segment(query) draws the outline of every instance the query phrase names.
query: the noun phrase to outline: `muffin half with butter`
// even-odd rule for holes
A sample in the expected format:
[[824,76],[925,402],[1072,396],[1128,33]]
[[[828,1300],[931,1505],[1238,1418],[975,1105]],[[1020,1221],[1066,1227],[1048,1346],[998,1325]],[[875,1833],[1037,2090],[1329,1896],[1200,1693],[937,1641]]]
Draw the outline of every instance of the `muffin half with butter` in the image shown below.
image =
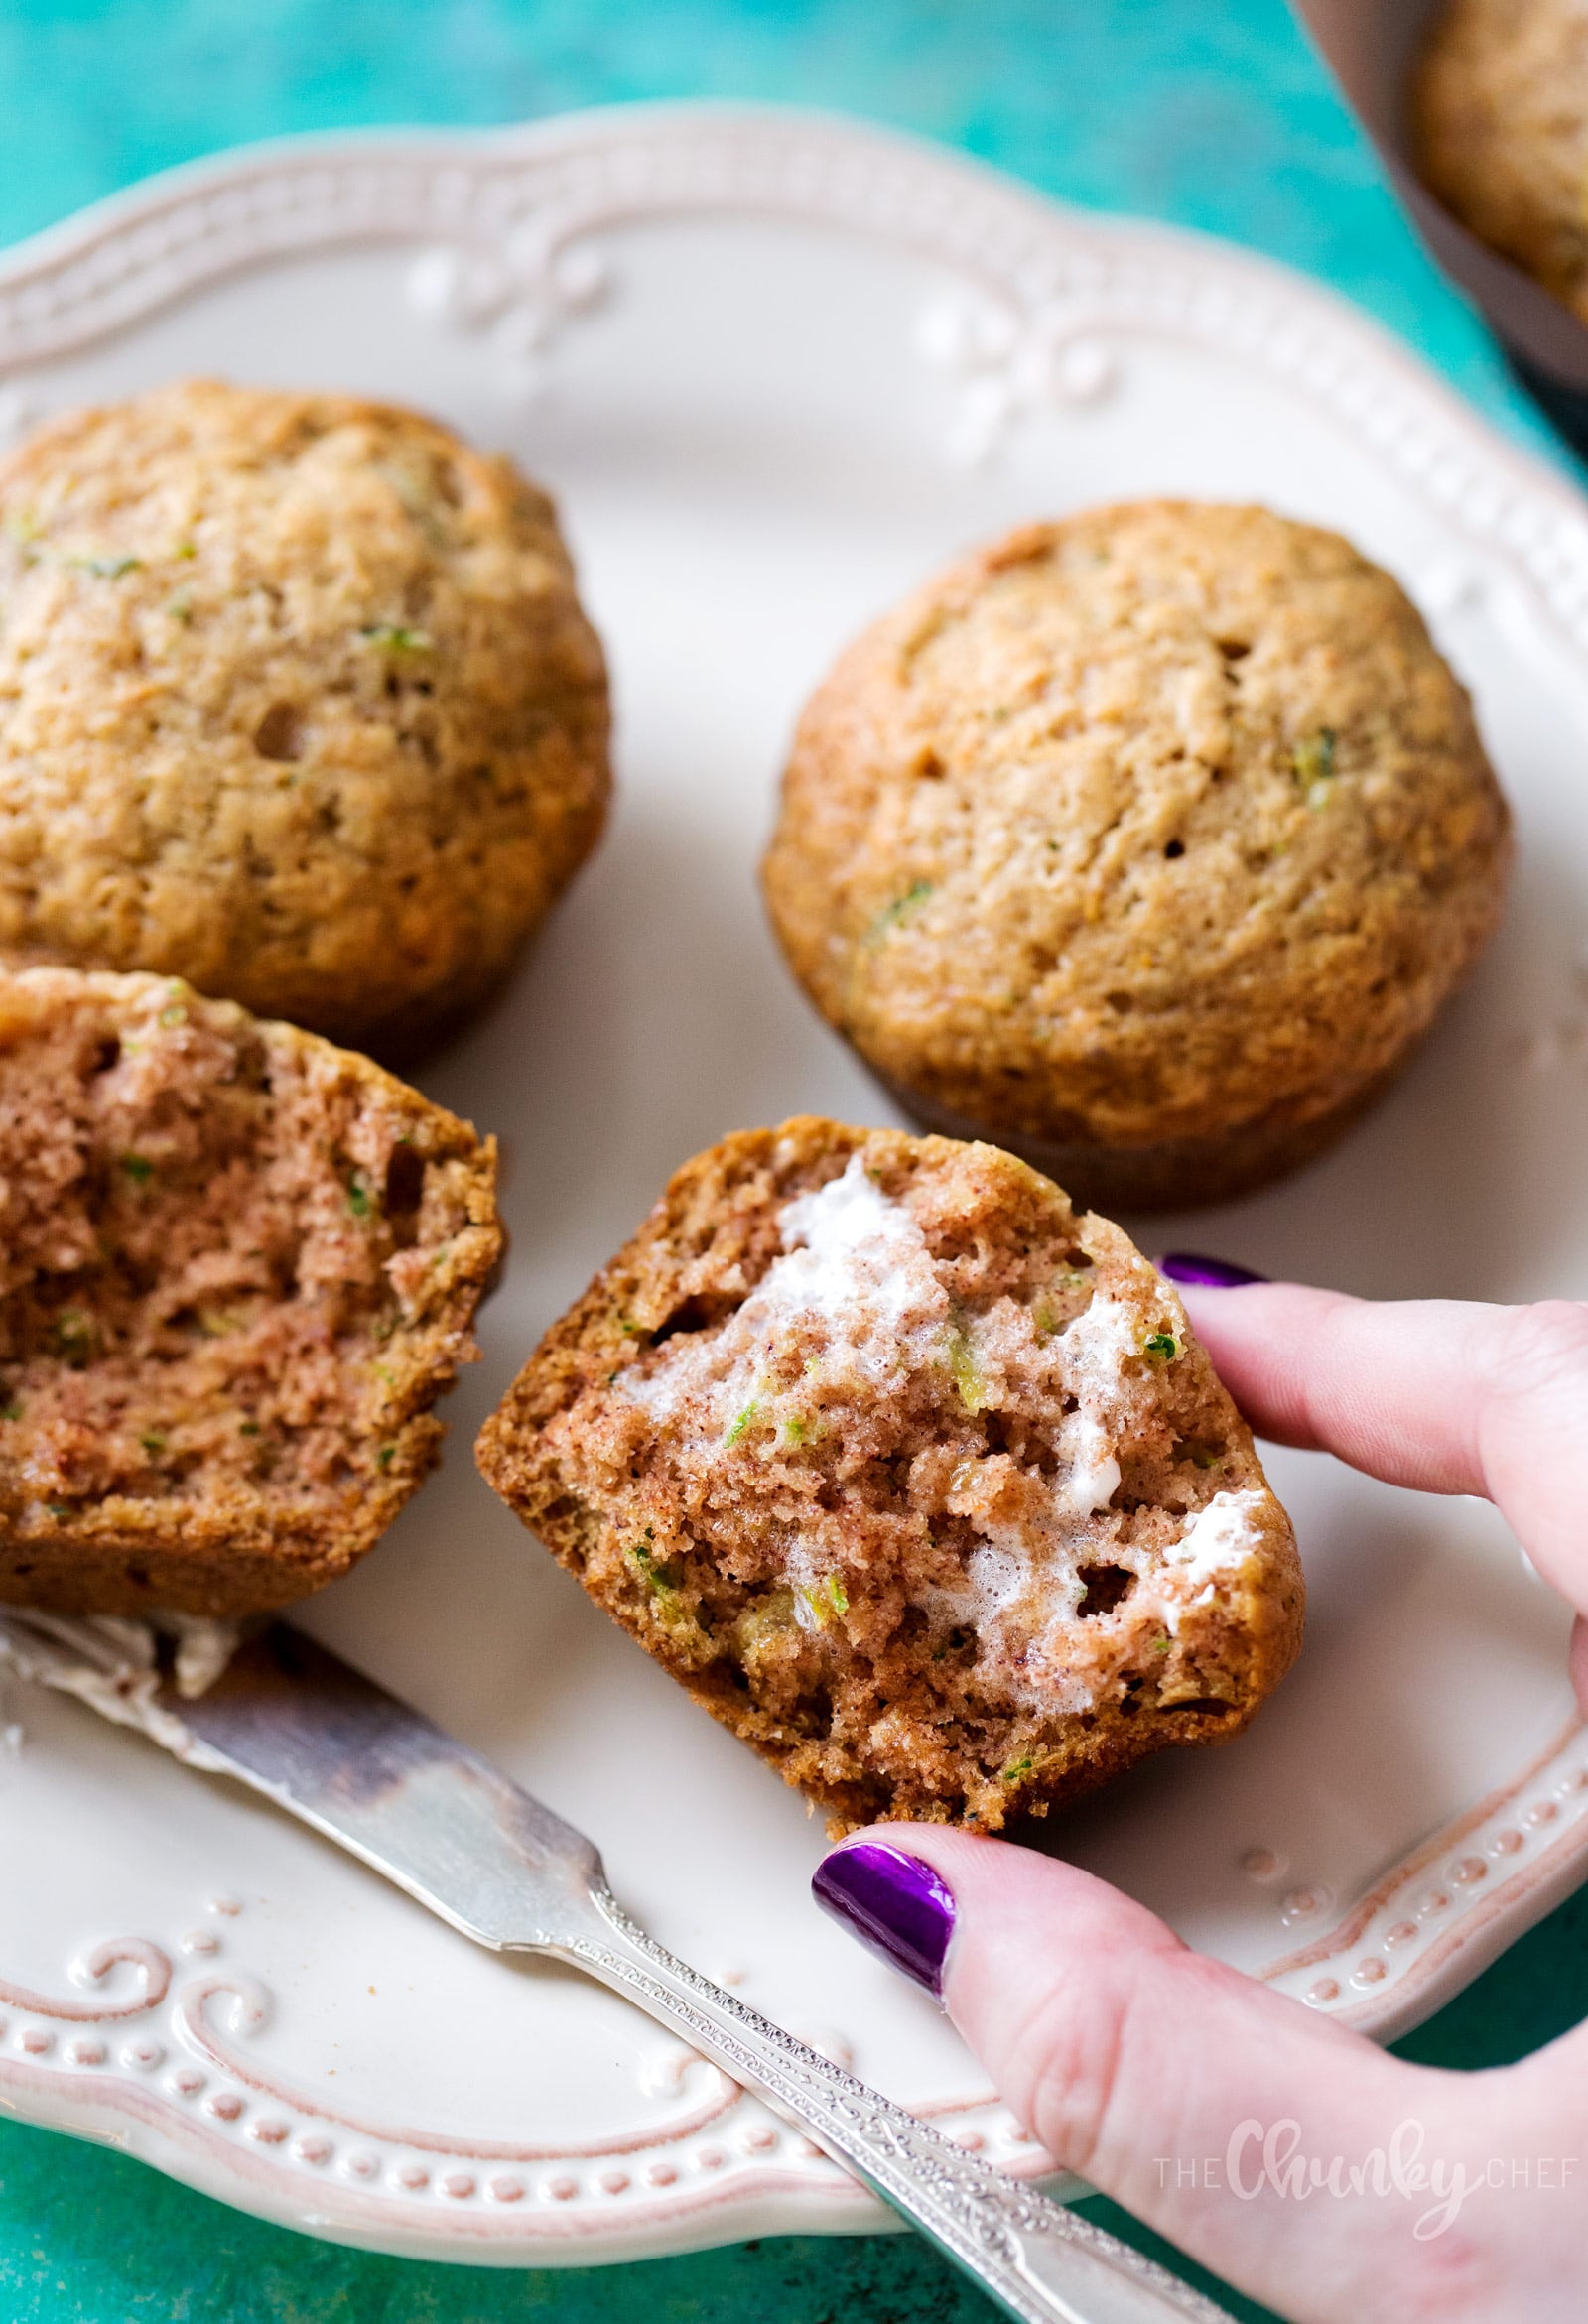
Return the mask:
[[484,1477],[601,1605],[712,1712],[846,1828],[880,1817],[956,1821],[994,1831],[1016,1810],[1041,1813],[1156,1749],[1234,1736],[1284,1674],[1299,1644],[1304,1593],[1291,1528],[1174,1292],[1114,1225],[1076,1212],[1057,1187],[998,1149],[804,1118],[728,1138],[681,1169],[646,1222],[538,1349],[478,1440]]
[[1124,1208],[1216,1200],[1272,1178],[1315,1155],[1387,1087],[1489,939],[1500,913],[1511,850],[1508,814],[1464,693],[1398,583],[1337,535],[1255,507],[1160,501],[1108,507],[1023,531],[962,562],[869,629],[842,658],[801,718],[762,878],[771,919],[791,967],[817,1005],[924,1126],[1012,1146],[1086,1201]]
[[394,1054],[430,1040],[489,994],[598,837],[609,787],[607,677],[549,499],[504,457],[483,457],[432,419],[344,396],[254,390],[198,380],[51,421],[0,463],[0,958],[182,975],[202,990],[362,1048]]

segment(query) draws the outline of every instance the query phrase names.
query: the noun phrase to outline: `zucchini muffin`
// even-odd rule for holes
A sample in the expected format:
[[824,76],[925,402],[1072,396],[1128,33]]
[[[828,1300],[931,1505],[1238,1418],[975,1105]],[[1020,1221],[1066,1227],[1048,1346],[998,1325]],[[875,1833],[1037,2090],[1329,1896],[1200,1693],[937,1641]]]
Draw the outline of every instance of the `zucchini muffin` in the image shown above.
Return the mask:
[[474,1350],[469,1321],[502,1246],[494,1200],[494,1144],[362,1058],[156,977],[41,968],[0,974],[0,1601],[69,1614],[233,1617],[285,1605],[338,1576],[374,1544],[435,1464],[443,1428],[430,1409]]
[[1060,1189],[996,1148],[803,1119],[730,1137],[682,1168],[643,1227],[546,1338],[479,1438],[484,1477],[598,1602],[707,1708],[830,1813],[834,1833],[882,1816],[965,1822],[992,1831],[1018,1810],[1041,1813],[1159,1747],[1223,1740],[1240,1730],[1286,1670],[1299,1643],[1304,1596],[1291,1528],[1266,1485],[1248,1431],[1191,1334],[1177,1296],[1115,1226],[1074,1212]]
[[504,458],[483,458],[430,419],[354,399],[187,382],[51,422],[0,465],[0,959],[180,973],[205,991],[390,1055],[422,1043],[484,998],[596,841],[609,789],[607,688],[600,646],[582,610],[551,502]]
[[1588,7],[1583,0],[1446,0],[1433,19],[1412,80],[1411,115],[1415,165],[1426,185],[1475,235],[1527,273],[1588,323]]
[[762,878],[772,921],[793,970],[821,1009],[925,1127],[992,1138],[1024,1154],[1088,1202],[1126,1207],[1213,1200],[1261,1182],[1315,1154],[1383,1090],[1489,938],[1499,916],[1510,852],[1508,816],[1467,701],[1398,584],[1336,535],[1252,507],[1144,501],[1028,528],[957,565],[871,628],[842,658],[801,718]]

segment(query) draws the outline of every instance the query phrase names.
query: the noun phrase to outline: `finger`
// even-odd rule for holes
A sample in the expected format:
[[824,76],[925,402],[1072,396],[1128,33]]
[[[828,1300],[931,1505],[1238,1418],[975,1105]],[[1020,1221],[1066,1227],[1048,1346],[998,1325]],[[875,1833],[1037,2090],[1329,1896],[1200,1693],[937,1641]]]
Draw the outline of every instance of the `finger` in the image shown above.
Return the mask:
[[1474,1395],[1460,1391],[1475,1369],[1479,1334],[1499,1311],[1455,1302],[1374,1303],[1296,1284],[1274,1282],[1230,1291],[1183,1285],[1180,1297],[1221,1377],[1257,1433],[1281,1443],[1327,1450],[1389,1482],[1443,1492],[1482,1490]]
[[[1274,2127],[1293,2123],[1304,2155],[1357,2157],[1383,2147],[1394,2124],[1415,2117],[1447,2155],[1470,2146],[1470,2083],[1390,2060],[1365,2039],[1181,1944],[1153,1915],[1079,1870],[1011,1846],[935,1826],[883,1825],[835,1850],[818,1872],[817,1896],[858,1934],[919,1978],[939,1952],[944,2002],[959,2030],[1046,2151],[1232,2281],[1298,2321],[1422,2315],[1428,2259],[1406,2205],[1368,2195],[1307,2204],[1266,2180],[1263,2142]],[[937,1872],[942,1943],[932,1940],[933,1903],[896,1872],[899,1865]]]
[[1429,1491],[1482,1493],[1496,1502],[1541,1572],[1583,1612],[1588,1612],[1588,1535],[1579,1516],[1588,1494],[1588,1304],[1561,1301],[1510,1308],[1458,1302],[1374,1303],[1296,1284],[1266,1284],[1233,1289],[1181,1286],[1188,1314],[1216,1368],[1257,1433],[1280,1443],[1328,1450],[1377,1478]]
[[1569,1670],[1579,1706],[1588,1718],[1588,1623],[1580,1614],[1573,1625],[1569,1650]]

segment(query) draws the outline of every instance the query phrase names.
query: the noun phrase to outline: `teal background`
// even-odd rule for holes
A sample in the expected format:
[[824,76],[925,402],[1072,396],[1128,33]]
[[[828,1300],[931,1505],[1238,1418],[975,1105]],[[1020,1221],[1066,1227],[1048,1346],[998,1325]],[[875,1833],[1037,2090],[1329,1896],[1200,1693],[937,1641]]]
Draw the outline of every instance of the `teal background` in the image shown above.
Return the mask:
[[[862,114],[959,145],[1072,201],[1162,216],[1251,243],[1332,282],[1415,345],[1506,430],[1542,448],[1549,442],[1478,324],[1421,254],[1378,168],[1280,0],[0,0],[0,244],[22,236],[150,172],[241,140],[353,124],[499,122],[596,102],[707,95],[814,104]],[[9,2324],[970,2324],[992,2312],[915,2239],[784,2240],[617,2270],[508,2274],[371,2259],[256,2224],[170,2184],[123,2158],[0,2122],[0,2318]],[[1400,2051],[1466,2070],[1520,2056],[1588,2013],[1588,1892],[1562,1907]],[[1163,2254],[1134,2224],[1101,2202],[1092,2213]],[[1236,2315],[1265,2313],[1224,2291]]]

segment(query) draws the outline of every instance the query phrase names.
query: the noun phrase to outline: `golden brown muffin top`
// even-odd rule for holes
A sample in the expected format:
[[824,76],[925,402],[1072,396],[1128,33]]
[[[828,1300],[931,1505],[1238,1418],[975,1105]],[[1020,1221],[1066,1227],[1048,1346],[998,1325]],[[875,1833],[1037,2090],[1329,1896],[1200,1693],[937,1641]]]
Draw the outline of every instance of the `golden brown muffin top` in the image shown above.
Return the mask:
[[992,1133],[1143,1145],[1237,1125],[1290,1102],[1322,1110],[1387,1066],[1421,1028],[1493,926],[1507,857],[1507,815],[1467,701],[1400,586],[1337,535],[1257,508],[1161,501],[1112,506],[1025,530],[954,567],[872,627],[842,658],[801,718],[763,877],[771,915],[792,965],[823,1010],[883,1074]]
[[177,973],[258,1010],[362,1043],[403,1037],[456,1012],[497,976],[598,832],[608,784],[606,687],[600,647],[581,610],[551,503],[504,458],[483,458],[433,420],[347,397],[251,390],[198,380],[52,421],[0,463],[0,955]]

